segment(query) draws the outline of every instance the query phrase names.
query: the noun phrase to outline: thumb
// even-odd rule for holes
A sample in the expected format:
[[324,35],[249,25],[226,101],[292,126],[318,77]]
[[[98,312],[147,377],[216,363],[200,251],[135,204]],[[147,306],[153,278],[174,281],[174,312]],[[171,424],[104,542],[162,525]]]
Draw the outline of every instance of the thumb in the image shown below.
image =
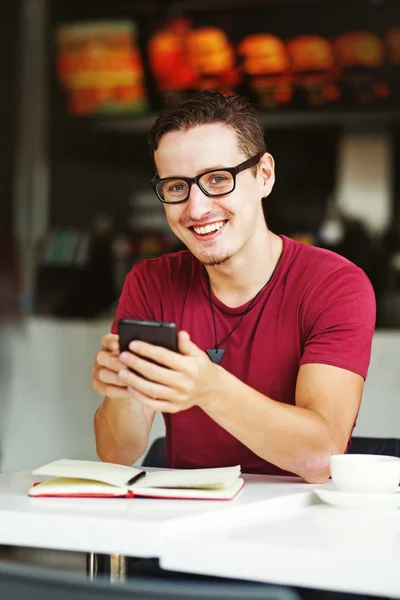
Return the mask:
[[180,331],[178,335],[178,349],[181,354],[190,356],[194,356],[202,354],[202,352],[191,340],[189,334],[185,331]]

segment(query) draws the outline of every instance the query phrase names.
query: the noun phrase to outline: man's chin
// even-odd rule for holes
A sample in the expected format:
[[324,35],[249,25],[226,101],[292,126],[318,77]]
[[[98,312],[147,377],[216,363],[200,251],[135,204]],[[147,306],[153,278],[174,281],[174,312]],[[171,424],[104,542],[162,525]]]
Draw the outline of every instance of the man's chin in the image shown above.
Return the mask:
[[219,251],[215,249],[201,247],[201,245],[197,243],[193,243],[193,240],[185,240],[184,243],[186,242],[186,246],[191,253],[206,267],[216,266],[225,264],[232,258],[235,253],[232,249],[222,249]]
[[197,256],[198,260],[205,266],[210,267],[222,265],[227,263],[231,259],[232,255],[231,253],[225,253],[223,254],[211,254],[207,255],[207,254]]

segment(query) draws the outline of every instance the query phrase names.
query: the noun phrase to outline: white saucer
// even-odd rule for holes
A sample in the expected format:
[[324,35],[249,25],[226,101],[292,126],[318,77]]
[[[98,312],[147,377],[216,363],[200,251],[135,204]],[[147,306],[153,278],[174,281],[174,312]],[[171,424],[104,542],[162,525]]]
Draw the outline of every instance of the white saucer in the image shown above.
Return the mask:
[[314,488],[314,491],[319,498],[325,502],[334,506],[346,508],[371,509],[395,509],[400,507],[400,489],[392,493],[369,493],[363,492],[357,493],[343,492],[338,490],[333,483],[327,483],[322,486]]

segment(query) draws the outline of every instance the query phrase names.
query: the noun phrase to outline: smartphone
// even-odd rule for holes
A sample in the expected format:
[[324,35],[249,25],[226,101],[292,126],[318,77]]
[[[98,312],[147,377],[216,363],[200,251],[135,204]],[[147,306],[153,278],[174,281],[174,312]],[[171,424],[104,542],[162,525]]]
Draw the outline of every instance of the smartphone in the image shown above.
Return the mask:
[[133,340],[144,341],[154,345],[160,346],[176,352],[178,352],[177,335],[177,328],[175,323],[154,321],[144,321],[125,318],[119,320],[118,327],[120,352],[129,351],[129,345]]

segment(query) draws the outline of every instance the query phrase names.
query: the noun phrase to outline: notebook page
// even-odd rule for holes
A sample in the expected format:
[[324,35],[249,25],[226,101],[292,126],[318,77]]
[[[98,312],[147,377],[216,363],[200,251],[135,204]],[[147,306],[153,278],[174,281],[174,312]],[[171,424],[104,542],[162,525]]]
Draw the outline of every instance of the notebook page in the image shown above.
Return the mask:
[[79,479],[63,478],[54,477],[30,488],[28,492],[29,496],[33,497],[38,496],[61,496],[83,496],[87,495],[97,497],[107,496],[114,497],[127,497],[127,487],[119,487],[98,481]]
[[52,462],[32,471],[33,475],[56,477],[63,477],[99,481],[117,486],[126,486],[128,481],[136,475],[142,472],[142,470],[132,467],[110,463],[67,459],[62,459]]
[[228,487],[221,489],[206,489],[202,488],[198,489],[176,488],[140,488],[134,491],[134,497],[140,497],[165,499],[167,498],[174,499],[213,500],[228,500],[234,498],[242,488],[244,485],[244,479],[238,478]]
[[142,479],[132,485],[132,490],[143,488],[154,488],[207,489],[222,489],[230,486],[240,475],[242,469],[238,466],[214,468],[172,470],[158,471],[149,473]]

